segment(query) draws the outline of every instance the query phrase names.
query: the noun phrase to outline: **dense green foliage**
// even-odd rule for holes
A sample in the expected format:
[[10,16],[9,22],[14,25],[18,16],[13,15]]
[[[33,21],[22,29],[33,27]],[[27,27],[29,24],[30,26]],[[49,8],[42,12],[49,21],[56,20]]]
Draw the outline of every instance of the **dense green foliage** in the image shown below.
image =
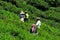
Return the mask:
[[[60,40],[60,0],[47,0],[49,1],[45,0],[0,0],[0,40]],[[29,32],[31,27],[32,23],[35,23],[37,15],[38,16],[41,18],[41,22],[42,24],[40,29],[38,29],[38,35],[34,35]],[[24,22],[24,23],[20,21],[19,14],[22,10],[25,11],[27,11],[28,12],[30,16],[30,20],[26,22]],[[53,2],[53,4],[50,3]],[[46,9],[47,7],[47,11]],[[53,6],[54,5],[56,6]]]
[[[15,13],[19,13],[21,7],[21,10],[23,9],[25,11],[25,10],[30,11],[32,13],[36,14],[36,16],[43,16],[43,17],[48,19],[48,18],[53,20],[55,20],[60,22],[59,20],[60,20],[60,16],[59,15],[60,12],[56,12],[54,10],[48,10],[47,12],[43,12],[35,8],[36,8],[31,6],[31,5],[28,5],[24,3],[22,4],[22,3],[20,3],[19,1],[16,1],[17,4],[15,5],[18,6],[19,8],[16,8],[15,6],[12,7],[11,3],[6,3],[6,2],[4,2],[2,3],[2,1],[0,3],[1,3],[1,5],[4,7],[4,9],[6,9],[6,10],[14,11]],[[54,15],[53,15],[54,12]],[[17,10],[17,9],[19,9]],[[12,7],[12,8],[11,7]]]

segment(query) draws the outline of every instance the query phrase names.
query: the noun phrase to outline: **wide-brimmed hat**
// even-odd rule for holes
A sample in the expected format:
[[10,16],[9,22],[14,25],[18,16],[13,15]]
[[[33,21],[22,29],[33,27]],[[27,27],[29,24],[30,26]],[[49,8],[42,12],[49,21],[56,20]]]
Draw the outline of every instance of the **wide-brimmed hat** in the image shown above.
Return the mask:
[[20,14],[25,14],[22,10]]
[[32,24],[32,27],[36,27],[36,25],[34,24]]
[[38,17],[36,18],[40,20],[40,17]]

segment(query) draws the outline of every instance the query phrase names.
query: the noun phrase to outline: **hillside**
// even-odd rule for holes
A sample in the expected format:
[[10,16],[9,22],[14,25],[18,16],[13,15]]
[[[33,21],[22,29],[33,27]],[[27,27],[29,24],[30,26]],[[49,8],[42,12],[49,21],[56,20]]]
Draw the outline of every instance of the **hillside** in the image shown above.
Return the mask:
[[[60,40],[60,0],[47,0],[49,1],[45,0],[0,0],[0,40]],[[42,25],[41,26],[41,27],[38,32],[38,35],[34,35],[29,32],[29,31],[33,22],[34,24],[37,16],[39,16],[41,20]],[[21,10],[26,11],[28,12],[30,16],[30,20],[26,22],[24,22],[24,23],[20,21],[19,14],[21,11]]]

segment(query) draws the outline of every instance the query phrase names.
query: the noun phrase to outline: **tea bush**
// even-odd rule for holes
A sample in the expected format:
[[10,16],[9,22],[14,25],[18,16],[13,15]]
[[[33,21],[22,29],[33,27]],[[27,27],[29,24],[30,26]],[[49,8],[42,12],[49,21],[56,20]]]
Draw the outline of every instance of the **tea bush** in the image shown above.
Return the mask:
[[[1,37],[1,40],[40,40],[41,39],[41,40],[46,40],[47,39],[47,40],[52,40],[52,39],[55,40],[55,39],[57,40],[60,39],[59,36],[60,35],[60,32],[59,29],[55,28],[45,24],[45,23],[42,23],[42,25],[41,25],[41,29],[38,31],[38,35],[35,36],[35,35],[34,35],[29,32],[29,30],[31,26],[34,21],[29,21],[25,23],[20,22],[20,20],[19,20],[19,16],[13,13],[13,12],[9,12],[4,10],[0,10],[0,15],[2,15],[4,18],[6,18],[6,19],[0,19],[0,34],[1,36],[0,37]],[[30,23],[27,25],[27,23]],[[3,14],[1,14],[2,12]],[[17,34],[15,34],[16,32]],[[14,35],[16,35],[15,37]],[[5,17],[4,16],[5,16]],[[51,36],[52,35],[52,36]]]
[[[38,0],[38,1],[37,0],[34,0],[35,1],[31,0],[31,1],[30,0],[0,0],[0,40],[60,40],[60,16],[59,15],[60,12],[58,12],[60,7],[56,7],[56,8],[55,7],[50,7],[50,9],[46,11],[44,11],[44,12],[31,5],[27,4],[27,2],[29,2],[30,1],[30,2],[36,3],[45,7],[48,7],[49,5],[47,5],[47,2],[46,2],[43,0],[43,1],[42,0]],[[31,27],[32,23],[35,23],[36,19],[37,16],[41,17],[41,23],[43,23],[41,24],[41,28],[36,31],[38,32],[38,35],[34,35],[34,34],[32,34],[29,32]],[[27,21],[27,22],[25,22],[24,23],[20,21],[19,15],[16,14],[19,14],[22,9],[23,11],[28,11],[28,13],[31,15],[30,20]],[[41,1],[42,3],[39,2]],[[45,3],[43,4],[43,2]],[[17,3],[15,4],[15,3]],[[59,8],[57,9],[57,8]],[[46,6],[45,5],[46,5]]]
[[[46,15],[44,14],[44,12],[42,12],[43,14],[42,15],[44,18],[51,19],[52,21],[53,19],[56,20],[57,22],[59,22],[59,18],[60,18],[60,16],[58,16],[59,14],[58,12],[55,12],[55,11],[52,12],[50,9],[49,11],[46,11]],[[40,13],[38,15],[37,12],[40,12],[40,11],[35,11],[35,12],[33,11],[33,7],[31,11],[33,11],[33,13],[36,13],[35,15],[34,14],[30,14],[31,15],[31,19],[35,19],[36,18],[36,14],[37,16],[41,16],[41,14]],[[20,9],[16,7],[16,11],[15,8],[14,8],[15,6],[14,5],[12,9],[13,9],[13,11],[11,9],[10,10],[8,9],[10,6],[8,7],[8,6],[6,6],[6,7],[8,7],[7,10],[14,12],[14,13],[18,13],[18,11],[20,11]],[[51,25],[55,27],[53,24],[50,20],[49,22],[47,21],[47,23],[49,23]],[[7,5],[7,4],[10,5],[10,4],[12,5],[11,3],[6,3],[6,2],[5,3],[2,0],[3,4]],[[56,24],[59,27],[58,25],[59,25],[59,23]],[[49,15],[50,17],[48,18],[48,16],[47,15]],[[3,9],[5,6],[3,6]],[[53,13],[55,13],[55,15]],[[45,15],[44,17],[43,15]],[[44,22],[44,21],[41,21]],[[50,13],[48,14],[48,13]],[[52,19],[52,18],[54,18]],[[18,9],[19,9],[19,10]],[[17,10],[18,10],[18,11]],[[54,16],[53,15],[54,15]],[[57,18],[58,18],[58,19]],[[45,22],[46,23],[46,22]],[[55,22],[54,22],[55,23]],[[58,24],[58,25],[57,24]]]
[[[46,12],[39,11],[39,10],[29,5],[24,6],[24,4],[21,4],[20,7],[22,7],[21,11],[23,9],[23,10],[27,10],[30,11],[32,13],[36,14],[36,16],[42,16],[46,18],[52,19],[58,21],[60,20],[60,16],[58,16],[60,12],[57,14],[57,12],[55,12],[55,13],[51,11],[48,12],[52,12],[52,13],[46,13]],[[8,3],[2,1],[0,2],[1,4],[6,10],[14,11],[15,13],[19,13],[20,9],[17,8],[14,5],[13,8],[11,8],[12,6],[11,6],[11,3],[8,4]],[[20,3],[18,2],[17,7]],[[53,13],[54,13],[55,16],[53,16]],[[10,6],[7,5],[10,5]],[[6,5],[4,6],[4,5]],[[5,6],[7,6],[5,7]],[[3,2],[3,3],[2,2]],[[11,7],[10,7],[11,6]],[[57,15],[57,16],[56,15]],[[54,18],[54,19],[53,19]]]

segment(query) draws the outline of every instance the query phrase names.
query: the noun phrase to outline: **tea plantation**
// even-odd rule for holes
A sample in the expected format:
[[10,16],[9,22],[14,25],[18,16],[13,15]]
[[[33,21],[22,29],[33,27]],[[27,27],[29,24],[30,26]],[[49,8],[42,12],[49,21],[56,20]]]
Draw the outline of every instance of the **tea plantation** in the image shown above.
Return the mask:
[[[0,0],[0,40],[60,40],[60,0]],[[32,24],[35,23],[36,19],[36,17],[38,17],[39,16],[41,20],[42,25],[41,23],[41,27],[42,28],[38,29],[38,33],[39,34],[35,35],[31,33],[30,34],[30,29]],[[27,11],[29,13],[30,17],[28,21],[26,22],[21,22],[20,19],[19,14],[22,10],[25,11]]]

